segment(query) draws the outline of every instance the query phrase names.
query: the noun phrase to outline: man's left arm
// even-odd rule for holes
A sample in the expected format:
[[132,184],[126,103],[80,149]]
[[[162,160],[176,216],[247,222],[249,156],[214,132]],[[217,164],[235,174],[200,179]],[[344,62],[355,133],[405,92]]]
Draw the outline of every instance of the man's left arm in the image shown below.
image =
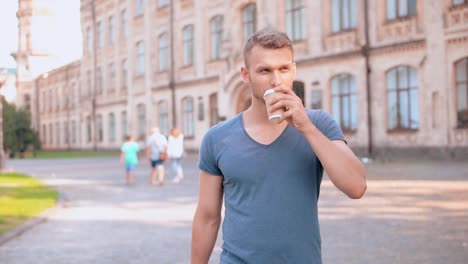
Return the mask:
[[365,171],[363,164],[360,161],[354,154],[344,141],[340,140],[330,140],[318,129],[311,123],[311,126],[304,131],[304,135],[313,149],[322,164],[330,179],[336,187],[349,197],[354,199],[358,199],[362,197],[367,189]]

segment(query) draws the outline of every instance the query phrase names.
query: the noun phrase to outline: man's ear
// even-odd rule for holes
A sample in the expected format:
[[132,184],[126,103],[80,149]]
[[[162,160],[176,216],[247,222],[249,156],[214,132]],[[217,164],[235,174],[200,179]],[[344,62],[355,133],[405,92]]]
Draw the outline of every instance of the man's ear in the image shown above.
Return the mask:
[[242,67],[241,68],[241,73],[242,79],[245,81],[243,82],[249,83],[249,73],[246,67],[244,66]]

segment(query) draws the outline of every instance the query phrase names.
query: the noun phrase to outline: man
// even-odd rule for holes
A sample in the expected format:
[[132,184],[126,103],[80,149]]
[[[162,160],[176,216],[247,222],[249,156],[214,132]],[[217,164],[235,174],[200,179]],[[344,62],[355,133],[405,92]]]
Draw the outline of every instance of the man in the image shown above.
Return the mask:
[[[200,150],[199,200],[193,222],[191,264],[207,263],[214,247],[221,218],[223,194],[225,202],[225,216],[223,226],[223,249],[220,263],[321,263],[321,244],[318,221],[317,205],[323,170],[324,168],[334,185],[351,198],[361,198],[366,190],[365,170],[362,164],[348,147],[341,131],[334,120],[322,110],[305,110],[300,98],[292,91],[296,68],[293,58],[292,43],[286,34],[270,29],[264,29],[254,34],[247,42],[244,48],[244,65],[241,69],[242,78],[252,88],[252,103],[249,109],[233,118],[210,129],[204,137]],[[266,105],[263,95],[270,87],[282,94]],[[285,109],[278,122],[270,122],[266,110],[268,106],[271,113],[279,109]]]
[[151,165],[151,184],[154,185],[156,184],[156,176],[158,176],[159,184],[161,187],[164,183],[164,167],[163,163],[167,154],[167,140],[165,136],[161,134],[159,128],[156,127],[152,129],[152,134],[147,141],[146,156]]

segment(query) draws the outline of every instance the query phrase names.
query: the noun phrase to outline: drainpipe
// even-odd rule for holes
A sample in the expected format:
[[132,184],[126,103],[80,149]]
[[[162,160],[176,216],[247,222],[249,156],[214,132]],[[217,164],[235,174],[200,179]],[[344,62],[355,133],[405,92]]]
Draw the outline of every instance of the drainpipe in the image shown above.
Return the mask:
[[370,42],[369,37],[369,19],[368,4],[368,0],[364,0],[364,22],[365,40],[365,44],[362,50],[364,56],[366,68],[366,79],[367,113],[367,119],[368,137],[368,141],[367,152],[369,157],[372,158],[374,153],[373,152],[373,134],[372,127],[371,94],[371,86],[370,82],[371,76],[371,71],[369,59]]
[[94,82],[93,89],[91,97],[91,122],[92,131],[94,131],[93,136],[93,150],[97,152],[97,135],[98,137],[96,122],[96,102],[97,80],[97,76],[96,72],[97,66],[97,35],[95,7],[95,0],[90,0],[91,10],[91,14],[93,29],[93,78]]
[[169,29],[170,37],[170,75],[169,88],[171,92],[172,115],[172,127],[176,127],[177,125],[176,112],[176,100],[175,91],[176,87],[175,82],[175,69],[174,48],[175,48],[174,41],[174,1],[169,1],[170,5],[170,25]]

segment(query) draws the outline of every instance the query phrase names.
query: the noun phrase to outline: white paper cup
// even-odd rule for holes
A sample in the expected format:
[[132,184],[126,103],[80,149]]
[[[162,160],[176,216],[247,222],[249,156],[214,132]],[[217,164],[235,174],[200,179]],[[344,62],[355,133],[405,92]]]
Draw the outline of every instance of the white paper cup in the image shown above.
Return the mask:
[[281,95],[282,94],[277,92],[273,89],[269,89],[267,90],[266,90],[263,97],[265,101],[266,105],[267,115],[268,113],[269,120],[277,123],[281,117],[281,116],[284,112],[284,109],[277,109],[276,111],[272,112],[270,110],[269,102],[279,95]]

